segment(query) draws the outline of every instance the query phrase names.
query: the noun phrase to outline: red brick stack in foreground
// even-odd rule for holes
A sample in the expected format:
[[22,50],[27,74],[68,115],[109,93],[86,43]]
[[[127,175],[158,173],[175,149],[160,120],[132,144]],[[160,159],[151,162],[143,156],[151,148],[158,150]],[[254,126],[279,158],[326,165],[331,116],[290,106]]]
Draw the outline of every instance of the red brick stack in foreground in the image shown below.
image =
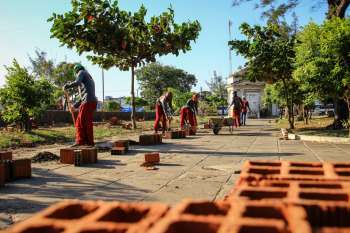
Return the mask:
[[85,164],[90,164],[97,163],[98,161],[97,153],[97,149],[93,147],[80,147],[76,148],[69,148],[61,149],[60,152],[60,162],[64,164],[74,164],[75,166],[79,166]]
[[71,233],[84,233],[89,232],[108,233],[113,232],[142,233],[192,233],[196,232],[205,233],[307,233],[350,232],[350,181],[346,175],[350,170],[350,163],[304,163],[282,162],[247,162],[244,167],[237,183],[225,199],[218,201],[199,201],[185,200],[171,208],[166,205],[155,203],[151,204],[137,203],[67,201],[53,206],[31,218],[10,228],[6,233],[56,232]]
[[2,186],[7,182],[13,181],[19,179],[26,178],[30,178],[31,176],[31,160],[29,159],[19,159],[13,160],[12,156],[12,152],[8,151],[1,151],[0,154],[0,186]]

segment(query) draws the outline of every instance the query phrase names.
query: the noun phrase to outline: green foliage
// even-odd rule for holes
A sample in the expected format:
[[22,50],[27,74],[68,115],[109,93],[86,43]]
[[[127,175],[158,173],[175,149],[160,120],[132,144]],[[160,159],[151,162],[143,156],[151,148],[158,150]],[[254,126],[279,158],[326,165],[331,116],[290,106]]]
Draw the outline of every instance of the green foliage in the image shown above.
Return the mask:
[[173,88],[168,88],[168,92],[169,91],[173,93],[172,105],[173,109],[175,112],[179,112],[181,108],[182,107],[186,104],[188,100],[192,97],[193,93],[191,92],[183,92],[177,89]]
[[[212,94],[217,97],[221,99],[220,101],[222,100],[226,100],[228,96],[227,88],[226,87],[227,83],[226,82],[223,78],[222,76],[218,76],[217,77],[216,72],[214,72],[214,75],[210,81],[205,83],[208,85],[208,86]],[[225,105],[227,104],[226,102]]]
[[242,33],[246,36],[246,40],[234,40],[229,42],[229,44],[236,52],[244,57],[247,61],[245,65],[247,79],[251,81],[264,81],[270,83],[276,83],[284,89],[279,92],[283,94],[284,100],[288,109],[290,128],[294,128],[293,107],[294,103],[297,101],[298,93],[298,83],[294,81],[292,75],[295,56],[294,46],[296,42],[295,35],[296,29],[283,22],[281,23],[268,23],[267,26],[251,26],[246,23],[243,23],[240,28]]
[[[142,98],[140,97],[135,97],[135,106],[138,107],[143,107],[148,105],[148,102]],[[132,99],[131,101],[131,97],[126,97],[126,103],[130,105],[131,105]]]
[[141,89],[141,94],[144,99],[151,105],[155,103],[158,97],[162,95],[168,88],[174,88],[182,92],[187,92],[191,91],[191,88],[196,85],[197,81],[195,76],[175,67],[162,65],[158,63],[152,63],[136,71],[136,78],[140,85]]
[[121,107],[120,105],[121,104],[115,101],[108,101],[104,103],[103,109],[106,111],[111,112],[115,112],[119,111]]
[[132,117],[134,128],[136,127],[135,115],[134,92],[134,69],[139,66],[148,63],[156,61],[157,56],[172,54],[179,55],[180,51],[185,52],[191,50],[190,42],[196,40],[201,29],[199,22],[197,21],[178,24],[174,22],[174,11],[170,8],[158,16],[150,17],[149,23],[146,19],[147,10],[143,5],[134,13],[126,11],[120,9],[116,0],[72,0],[72,10],[63,14],[55,14],[47,20],[52,22],[51,37],[57,38],[61,44],[76,49],[79,54],[86,52],[89,53],[88,59],[106,69],[110,68],[115,66],[121,70],[128,71],[131,67],[132,85],[131,91],[132,103]]
[[53,95],[54,87],[49,81],[43,78],[37,79],[28,73],[27,69],[22,67],[14,59],[12,66],[6,67],[7,71],[7,75],[5,76],[6,82],[3,88],[0,89],[0,102],[3,107],[2,118],[9,123],[20,123],[25,130],[30,130],[29,121],[30,117],[37,117],[54,102]]

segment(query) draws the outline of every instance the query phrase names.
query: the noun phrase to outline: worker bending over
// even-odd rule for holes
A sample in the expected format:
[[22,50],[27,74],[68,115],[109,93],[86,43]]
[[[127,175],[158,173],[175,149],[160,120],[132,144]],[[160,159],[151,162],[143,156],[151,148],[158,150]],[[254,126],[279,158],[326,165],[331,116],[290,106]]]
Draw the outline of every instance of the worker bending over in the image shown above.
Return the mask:
[[192,132],[194,132],[195,134],[197,127],[197,121],[196,117],[198,113],[198,110],[199,94],[193,94],[191,98],[187,101],[186,105],[181,108],[180,117],[180,123],[181,129],[184,129],[185,123],[189,123],[191,127]]
[[[167,92],[159,98],[158,99],[156,103],[156,117],[155,121],[154,126],[155,133],[158,133],[160,120],[162,123],[162,132],[165,133],[165,132],[169,127],[170,129],[170,124],[172,117],[172,111],[173,113],[172,106],[172,96],[173,98],[172,92]],[[167,125],[168,122],[168,127]]]

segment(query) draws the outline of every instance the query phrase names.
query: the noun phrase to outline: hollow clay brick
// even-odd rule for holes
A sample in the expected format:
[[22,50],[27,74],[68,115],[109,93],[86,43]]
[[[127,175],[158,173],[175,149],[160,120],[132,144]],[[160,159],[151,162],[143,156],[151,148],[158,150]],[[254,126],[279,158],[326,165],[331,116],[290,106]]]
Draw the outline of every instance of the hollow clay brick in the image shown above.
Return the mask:
[[111,155],[122,155],[126,153],[126,148],[124,147],[113,147],[111,150]]
[[156,222],[165,215],[169,208],[167,205],[154,203],[142,204],[144,203],[129,203],[93,201],[65,201],[54,205],[42,211],[30,218],[13,226],[5,232],[8,233],[55,232],[73,233],[92,232],[110,232],[117,233],[121,232],[136,233],[146,232]]
[[124,147],[126,152],[127,151],[129,150],[129,140],[119,140],[115,142],[114,143],[114,147]]
[[334,164],[325,162],[323,163],[292,162],[284,161],[280,162],[262,161],[247,161],[243,166],[242,170],[238,184],[243,181],[248,179],[253,180],[269,179],[280,180],[311,180],[320,181],[331,180],[350,181],[350,163],[334,163]]
[[0,162],[0,187],[4,185],[5,183],[5,166],[4,164]]
[[31,160],[29,159],[19,159],[17,160],[13,160],[12,176],[14,178],[12,179],[30,178],[31,176]]
[[85,147],[81,148],[82,164],[88,164],[97,163],[98,161],[98,155],[97,148],[93,147],[83,148]]
[[155,138],[156,137],[152,134],[148,135],[140,135],[139,138],[139,144],[143,146],[151,145],[155,145],[156,143]]
[[60,150],[60,162],[64,164],[74,164],[75,162],[75,158],[77,154],[81,154],[81,150],[73,148],[65,148]]
[[154,152],[152,153],[147,153],[144,155],[145,161],[145,163],[159,163],[160,161],[160,156],[158,152]]
[[10,151],[0,151],[0,162],[6,160],[12,160],[12,152]]
[[178,139],[180,138],[179,135],[180,137],[179,133],[180,135],[179,131],[166,131],[163,137],[163,138],[168,139]]

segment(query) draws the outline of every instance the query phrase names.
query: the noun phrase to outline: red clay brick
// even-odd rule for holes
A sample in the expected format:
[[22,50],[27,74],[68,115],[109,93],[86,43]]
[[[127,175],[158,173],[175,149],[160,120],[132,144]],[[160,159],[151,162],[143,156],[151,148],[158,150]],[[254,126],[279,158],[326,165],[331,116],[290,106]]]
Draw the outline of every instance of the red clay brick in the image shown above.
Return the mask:
[[162,134],[154,134],[154,139],[155,137],[154,141],[155,139],[155,144],[162,144]]
[[350,163],[335,163],[335,164],[324,162],[326,163],[311,163],[291,162],[285,161],[281,162],[261,161],[247,161],[244,165],[240,177],[240,182],[249,179],[259,180],[263,179],[286,180],[317,180],[322,181],[327,180],[331,180],[350,181]]
[[341,203],[350,203],[350,183],[346,182],[328,181],[329,182],[305,181],[279,181],[263,180],[258,182],[256,181],[241,183],[240,185],[233,188],[227,198],[228,199],[234,202],[241,200],[280,201],[287,203],[300,204],[326,204],[335,205]]
[[124,147],[113,147],[111,150],[111,155],[122,155],[126,153],[126,148]]
[[81,154],[81,150],[73,148],[65,148],[60,150],[60,162],[64,164],[74,164],[75,162],[75,158],[77,154]]
[[114,147],[124,147],[126,152],[127,151],[129,150],[129,140],[119,140],[115,142],[114,143]]
[[150,229],[149,233],[175,233],[179,232],[184,233],[191,233],[195,232],[208,233],[214,233],[218,232],[222,222],[223,222],[229,209],[229,204],[220,202],[200,201],[196,201],[186,200],[181,203],[170,210],[168,214]]
[[163,137],[163,138],[168,139],[178,139],[180,138],[179,131],[166,131]]
[[98,161],[98,156],[97,148],[91,147],[87,147],[89,148],[81,148],[81,156],[82,156],[81,160],[82,164],[88,164],[97,163]]
[[4,167],[4,174],[5,182],[8,182],[13,181],[13,160],[4,160],[6,161],[2,161],[2,163]]
[[5,232],[8,233],[48,232],[81,233],[105,232],[110,233],[138,233],[145,232],[156,222],[165,215],[169,208],[167,205],[152,203],[148,204],[138,203],[102,202],[84,201],[86,202],[76,201],[65,201],[52,206],[28,219],[15,225]]
[[140,135],[139,138],[139,144],[143,146],[151,145],[155,145],[156,144],[155,137],[152,133],[151,135]]
[[209,123],[205,123],[203,126],[204,129],[210,129],[210,124]]
[[0,162],[0,187],[4,185],[5,183],[5,166],[4,164]]
[[160,156],[158,152],[153,152],[155,153],[147,153],[144,155],[145,161],[145,163],[159,163],[160,161]]
[[4,160],[12,160],[12,152],[10,151],[0,151],[0,162]]
[[30,178],[31,176],[31,160],[29,159],[19,159],[17,160],[13,160],[12,176],[14,178],[12,179]]

